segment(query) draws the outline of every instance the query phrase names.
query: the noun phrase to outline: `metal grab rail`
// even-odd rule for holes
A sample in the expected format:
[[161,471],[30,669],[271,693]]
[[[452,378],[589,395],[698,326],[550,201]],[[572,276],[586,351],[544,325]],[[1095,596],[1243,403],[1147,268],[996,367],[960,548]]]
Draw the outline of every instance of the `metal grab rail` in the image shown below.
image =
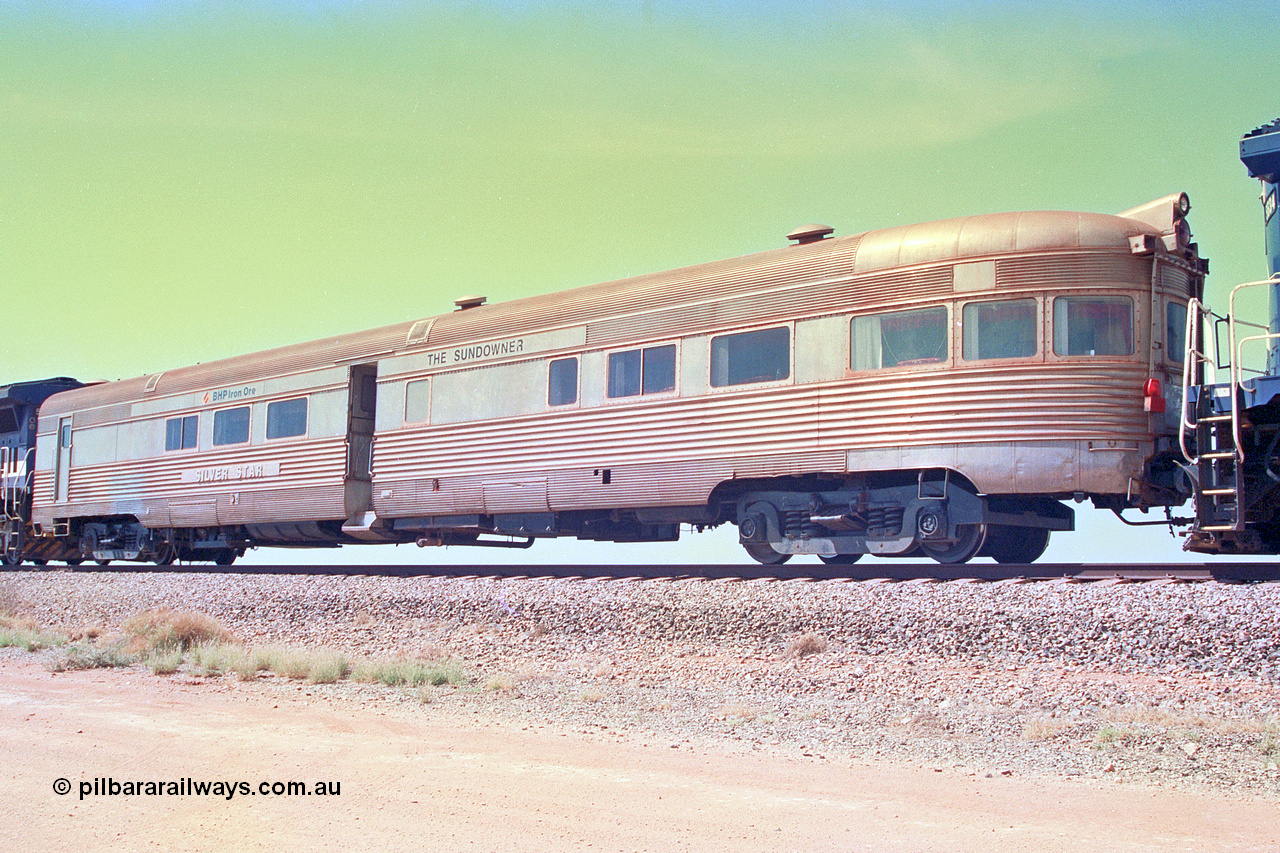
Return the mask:
[[1191,389],[1193,385],[1201,389],[1210,384],[1202,368],[1206,364],[1214,368],[1216,381],[1216,359],[1210,359],[1206,351],[1202,351],[1199,347],[1204,338],[1202,332],[1203,321],[1212,320],[1217,316],[1198,298],[1192,297],[1188,303],[1187,320],[1184,332],[1184,358],[1181,384],[1182,388],[1179,433],[1179,445],[1184,458],[1193,466],[1199,463],[1199,455],[1191,452],[1188,445],[1188,434],[1196,430],[1199,423],[1198,415],[1192,420],[1192,398]]
[[[1239,319],[1235,306],[1237,295],[1244,290],[1261,286],[1275,286],[1280,280],[1280,272],[1268,279],[1240,284],[1233,288],[1229,297],[1228,322],[1231,358],[1230,368],[1232,399],[1232,427],[1238,461],[1243,461],[1242,439],[1239,412],[1239,392],[1244,386],[1243,372],[1247,370],[1258,375],[1265,375],[1265,370],[1243,367],[1243,349],[1245,344],[1255,341],[1280,341],[1280,333],[1272,332],[1268,326]],[[1263,334],[1248,335],[1242,338],[1237,337],[1237,325],[1263,330]]]

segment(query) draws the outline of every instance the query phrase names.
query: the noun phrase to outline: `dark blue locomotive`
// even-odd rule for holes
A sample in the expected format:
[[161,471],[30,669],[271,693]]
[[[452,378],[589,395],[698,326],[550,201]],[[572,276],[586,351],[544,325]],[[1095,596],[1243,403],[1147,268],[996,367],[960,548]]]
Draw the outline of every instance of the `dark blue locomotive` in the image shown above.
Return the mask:
[[64,376],[45,380],[24,382],[0,387],[0,514],[0,565],[17,565],[24,559],[39,563],[52,559],[64,559],[68,556],[54,545],[55,553],[41,553],[38,543],[28,541],[27,524],[30,519],[38,409],[45,400],[54,394],[81,387],[85,384]]
[[[1186,362],[1184,372],[1183,449],[1191,465],[1187,469],[1195,484],[1196,515],[1186,549],[1206,553],[1280,553],[1280,214],[1280,124],[1280,119],[1248,132],[1240,141],[1240,156],[1250,176],[1261,180],[1265,242],[1270,278],[1241,285],[1233,289],[1225,317],[1214,314],[1205,306],[1193,304],[1188,317]],[[1270,320],[1267,326],[1249,322],[1238,315],[1235,298],[1242,290],[1263,287],[1270,292]],[[1250,352],[1266,346],[1266,368],[1255,371],[1246,366]]]

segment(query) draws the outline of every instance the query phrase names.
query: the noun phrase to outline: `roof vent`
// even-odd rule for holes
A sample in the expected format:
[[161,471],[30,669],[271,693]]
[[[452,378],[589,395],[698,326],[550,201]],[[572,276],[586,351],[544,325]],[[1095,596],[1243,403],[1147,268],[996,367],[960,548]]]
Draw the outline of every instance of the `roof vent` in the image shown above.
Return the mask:
[[486,303],[488,297],[477,295],[471,295],[458,298],[454,300],[454,304],[457,306],[457,310],[465,310],[480,307]]
[[786,235],[787,239],[793,241],[795,245],[803,245],[821,240],[835,232],[833,227],[821,224],[809,224],[798,227]]

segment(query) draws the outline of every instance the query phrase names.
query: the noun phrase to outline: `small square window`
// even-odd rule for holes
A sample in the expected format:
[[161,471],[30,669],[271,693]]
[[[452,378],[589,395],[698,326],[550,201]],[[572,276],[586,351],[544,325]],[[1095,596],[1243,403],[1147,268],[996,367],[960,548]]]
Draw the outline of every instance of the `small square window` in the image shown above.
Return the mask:
[[564,406],[576,403],[578,398],[578,361],[576,357],[552,360],[549,365],[548,372],[548,406]]
[[250,410],[248,406],[231,409],[221,410],[214,413],[213,434],[213,446],[221,446],[249,442]]
[[190,415],[182,417],[167,419],[166,424],[166,438],[165,451],[189,449],[197,447],[198,425],[198,415]]
[[273,439],[302,436],[306,434],[308,401],[306,397],[273,402],[267,405],[266,438]]

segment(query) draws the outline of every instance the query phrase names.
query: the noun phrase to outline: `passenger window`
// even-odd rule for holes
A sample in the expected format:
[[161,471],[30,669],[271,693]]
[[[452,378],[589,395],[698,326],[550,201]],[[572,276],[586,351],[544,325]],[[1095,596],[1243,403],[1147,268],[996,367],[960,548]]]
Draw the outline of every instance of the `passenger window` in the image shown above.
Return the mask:
[[991,302],[969,303],[963,307],[963,358],[968,361],[1009,358],[1024,358],[1037,354],[1037,333],[1036,302],[1032,299]]
[[192,449],[197,446],[198,424],[198,415],[190,415],[166,420],[166,436],[165,451]]
[[548,406],[562,406],[576,403],[578,394],[578,361],[576,357],[551,360],[548,370]]
[[853,318],[851,326],[851,354],[850,365],[853,370],[870,370],[900,366],[944,363],[948,357],[948,333],[947,308],[937,307]]
[[308,402],[306,397],[288,400],[272,402],[267,405],[266,438],[273,439],[293,437],[305,435],[307,431],[307,416]]
[[1166,351],[1168,360],[1179,364],[1183,363],[1185,356],[1185,340],[1188,308],[1186,304],[1170,301],[1166,307]]
[[711,341],[711,386],[724,387],[750,383],[782,380],[790,377],[790,329],[782,327],[713,337]]
[[405,393],[405,408],[404,417],[405,423],[424,423],[429,420],[430,406],[430,379],[407,382]]
[[611,353],[608,358],[608,397],[615,398],[672,391],[675,387],[676,346],[673,344],[621,352]]
[[1134,351],[1133,320],[1133,303],[1128,297],[1059,297],[1054,300],[1054,353],[1061,356],[1121,356],[1132,355]]
[[214,412],[213,445],[219,446],[249,442],[249,430],[250,410],[248,406]]

